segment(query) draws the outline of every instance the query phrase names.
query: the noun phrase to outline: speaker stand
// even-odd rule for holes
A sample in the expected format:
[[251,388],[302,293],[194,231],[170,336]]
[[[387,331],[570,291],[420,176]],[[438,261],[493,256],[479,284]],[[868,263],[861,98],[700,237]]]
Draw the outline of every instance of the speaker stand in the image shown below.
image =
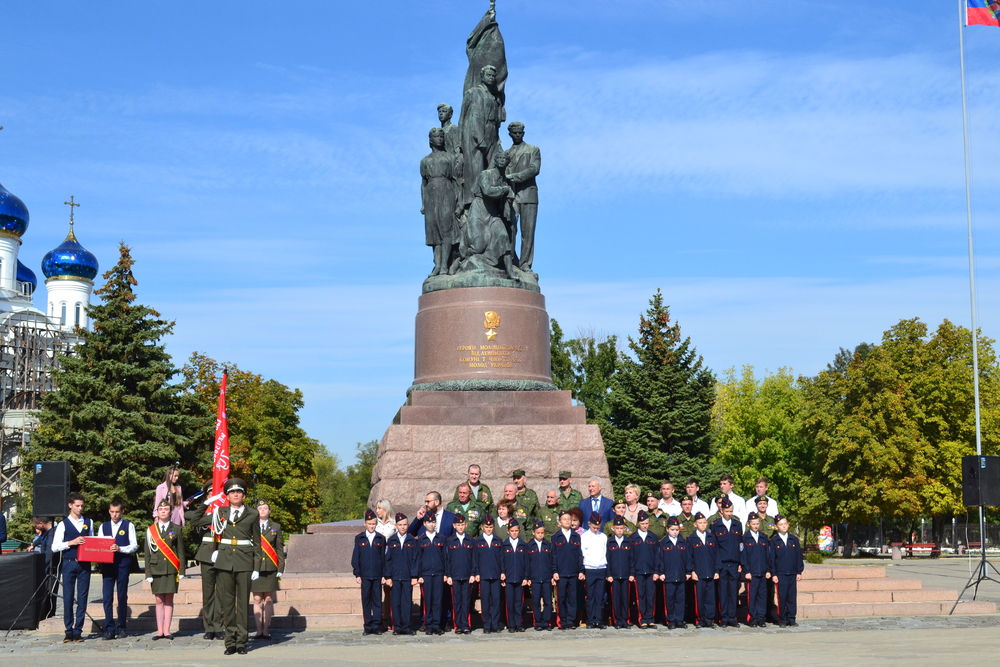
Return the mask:
[[1000,579],[991,576],[989,570],[991,570],[1000,578],[1000,569],[987,560],[986,555],[985,514],[985,506],[980,506],[980,544],[981,558],[976,570],[972,574],[967,583],[958,596],[949,614],[952,615],[967,590],[973,587],[973,601],[978,594],[978,589],[980,584],[985,581],[991,581],[1000,585]]

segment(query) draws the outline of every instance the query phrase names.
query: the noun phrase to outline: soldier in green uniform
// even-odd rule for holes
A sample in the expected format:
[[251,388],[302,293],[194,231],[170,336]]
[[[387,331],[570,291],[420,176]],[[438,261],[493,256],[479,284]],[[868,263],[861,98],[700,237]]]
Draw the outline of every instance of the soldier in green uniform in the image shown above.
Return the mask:
[[521,505],[531,516],[535,516],[541,505],[535,491],[527,487],[525,471],[521,468],[512,472],[513,481],[517,487],[516,498]]
[[727,496],[721,495],[714,498],[713,502],[715,510],[713,514],[708,517],[708,525],[711,526],[719,519],[722,518],[721,511],[720,503],[723,498],[727,498]]
[[583,499],[582,493],[571,486],[573,480],[571,471],[567,470],[563,470],[559,472],[559,508],[567,510],[578,508]]
[[515,505],[510,509],[511,513],[510,518],[518,520],[519,524],[524,524],[524,522],[533,523],[539,508],[537,504],[531,504],[530,498],[526,501],[524,497],[517,495],[517,487],[515,483],[511,482],[504,485],[504,499],[511,501]]
[[486,505],[473,498],[471,488],[468,483],[461,483],[457,490],[457,498],[447,505],[446,510],[457,515],[462,515],[466,521],[466,534],[473,539],[479,536],[481,523],[487,512]]
[[259,513],[253,508],[245,506],[246,483],[237,477],[226,481],[224,487],[230,506],[215,509],[212,520],[212,528],[219,541],[213,560],[217,576],[217,594],[220,600],[221,612],[225,618],[225,655],[245,654],[248,637],[248,614],[251,582],[260,577],[260,560],[258,547],[260,539]]
[[216,542],[213,537],[212,528],[212,512],[207,509],[212,489],[212,482],[210,479],[203,487],[202,492],[205,499],[204,504],[200,503],[185,512],[185,523],[193,528],[195,538],[199,545],[195,558],[200,567],[202,592],[204,638],[210,640],[224,638],[221,617],[221,611],[216,587],[217,573],[212,564],[212,557],[216,549]]
[[659,494],[649,489],[646,494],[647,514],[650,522],[649,531],[662,540],[667,534],[667,521],[669,517],[663,510],[659,508]]
[[686,540],[696,529],[694,524],[693,507],[693,500],[688,496],[684,496],[680,501],[682,511],[677,516],[681,532],[679,534]]
[[759,496],[752,499],[755,503],[760,520],[760,526],[759,531],[770,538],[777,532],[776,517],[765,514],[768,503],[768,498],[765,496]]
[[[485,512],[494,513],[494,500],[490,489],[485,483],[481,482],[481,469],[479,465],[473,464],[468,467],[468,480],[464,483],[469,485],[471,493],[471,497],[483,505]],[[456,489],[453,497],[453,501],[459,500],[459,485]],[[471,524],[467,527],[471,528]]]
[[552,536],[559,528],[559,515],[562,508],[559,506],[559,490],[553,489],[546,492],[546,505],[540,508],[537,513],[537,519],[541,520],[545,525],[545,539],[550,540]]
[[624,523],[625,527],[625,535],[630,537],[637,529],[637,525],[625,519],[624,516],[627,506],[626,502],[624,498],[620,498],[615,500],[613,508],[614,514],[611,520],[605,523],[603,527],[602,532],[610,537],[614,534],[613,527],[615,518],[620,517]]

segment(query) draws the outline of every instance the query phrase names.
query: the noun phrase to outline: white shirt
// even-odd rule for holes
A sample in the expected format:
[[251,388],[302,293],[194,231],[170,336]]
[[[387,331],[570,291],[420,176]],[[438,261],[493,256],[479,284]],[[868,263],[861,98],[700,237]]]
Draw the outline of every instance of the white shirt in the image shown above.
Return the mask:
[[515,551],[518,544],[518,538],[509,538],[509,540],[511,544]]
[[464,543],[464,538],[467,536],[463,533],[458,533],[456,532],[455,534],[458,539],[461,545],[465,544]]
[[[775,499],[774,499],[769,496],[765,496],[768,501],[766,512],[769,516],[773,517],[778,514],[778,505]],[[758,512],[755,500],[756,496],[753,496],[746,501],[746,516],[751,512]]]
[[[134,526],[130,521],[128,531],[129,545],[120,547],[120,552],[124,554],[130,554],[136,552],[138,547]],[[110,537],[116,536],[123,522],[121,520],[116,523],[112,521],[107,522],[110,526]],[[99,535],[103,535],[103,526],[106,524],[102,524],[98,532]]]
[[789,533],[780,533],[779,531],[778,535],[784,544],[785,545],[787,546],[788,534]]
[[436,532],[426,531],[425,530],[425,536],[430,540],[434,540],[432,539],[436,536]]
[[636,534],[640,536],[641,540],[645,540],[648,533],[645,531],[638,530],[637,529]]
[[681,504],[677,500],[676,498],[671,498],[671,502],[667,503],[665,499],[661,498],[658,505],[661,510],[670,516],[676,516],[682,512]]
[[669,535],[668,535],[673,545],[676,545],[677,543],[677,539],[675,536]]
[[[377,532],[370,532],[366,531],[364,536],[368,539],[370,548],[373,545],[373,539]],[[262,532],[266,524],[262,522],[261,527]]]
[[398,538],[401,545],[405,540],[407,533],[401,533],[397,532]]
[[624,536],[619,537],[615,535],[615,539],[619,547],[620,546],[622,545],[624,540]]
[[600,508],[602,495],[595,496],[597,497],[591,496],[590,498],[592,506],[592,512],[600,512]]
[[482,536],[485,540],[486,541],[488,546],[491,546],[492,541],[494,537],[493,534],[487,534],[483,533]]
[[65,521],[69,521],[76,527],[77,531],[83,534],[85,529],[85,518],[81,516],[79,520],[70,515],[56,526],[51,548],[51,552],[59,552],[67,550],[70,546],[64,537],[65,533],[64,525]]
[[701,539],[703,543],[708,541],[707,540],[707,533],[699,531],[696,530],[696,534],[698,535],[699,539]]
[[759,532],[750,531],[750,534],[752,538],[755,542],[759,541]]
[[386,522],[377,521],[376,532],[383,535],[387,539],[397,532],[393,521],[384,521]]
[[722,518],[721,521],[727,530],[727,531],[731,529],[732,521],[732,519],[726,519]]
[[542,543],[540,540],[536,539],[533,541],[537,544],[536,545],[540,552],[542,548]]
[[561,529],[562,534],[563,534],[567,541],[568,542],[569,542],[571,538],[572,532],[570,529]]
[[231,508],[230,513],[230,519],[232,522],[236,522],[242,514],[243,506],[239,508]]
[[692,497],[693,504],[692,509],[692,516],[697,513],[700,512],[707,517],[711,515],[712,513],[707,502],[703,500],[698,497]]
[[733,505],[734,514],[742,523],[746,523],[747,508],[745,499],[731,491],[728,496]]
[[607,562],[606,553],[608,536],[599,531],[595,532],[588,530],[581,535],[581,543],[583,555],[583,560],[585,569],[597,569],[607,567]]

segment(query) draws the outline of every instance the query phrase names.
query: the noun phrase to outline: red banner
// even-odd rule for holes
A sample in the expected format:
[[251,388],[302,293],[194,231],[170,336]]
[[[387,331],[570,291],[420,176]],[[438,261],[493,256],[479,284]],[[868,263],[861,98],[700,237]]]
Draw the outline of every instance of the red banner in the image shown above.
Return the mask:
[[228,424],[226,408],[226,391],[228,374],[224,371],[221,381],[218,403],[215,441],[214,446],[212,501],[208,507],[208,511],[212,511],[215,507],[228,506],[228,498],[224,495],[223,488],[226,481],[230,477],[229,441]]

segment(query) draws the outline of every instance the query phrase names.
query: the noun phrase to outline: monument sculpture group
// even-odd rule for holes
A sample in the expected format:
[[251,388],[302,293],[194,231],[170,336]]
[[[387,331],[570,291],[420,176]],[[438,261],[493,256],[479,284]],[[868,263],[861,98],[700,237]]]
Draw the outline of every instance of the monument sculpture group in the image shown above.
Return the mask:
[[573,405],[570,392],[560,391],[551,383],[548,317],[534,265],[541,149],[525,141],[525,122],[506,123],[507,147],[500,138],[507,117],[508,63],[493,1],[466,41],[468,61],[458,122],[453,124],[454,107],[443,103],[437,107],[439,125],[428,131],[430,152],[420,160],[421,202],[426,244],[432,248],[433,266],[423,285],[416,316],[414,378],[405,402],[381,440],[369,504],[383,497],[402,509],[417,507],[429,490],[448,494],[466,475],[469,464],[480,464],[485,482],[492,484],[509,481],[513,469],[525,469],[535,487],[555,486],[560,469],[571,469],[579,480],[594,475],[607,476],[608,468],[598,427],[586,424],[584,407]]

